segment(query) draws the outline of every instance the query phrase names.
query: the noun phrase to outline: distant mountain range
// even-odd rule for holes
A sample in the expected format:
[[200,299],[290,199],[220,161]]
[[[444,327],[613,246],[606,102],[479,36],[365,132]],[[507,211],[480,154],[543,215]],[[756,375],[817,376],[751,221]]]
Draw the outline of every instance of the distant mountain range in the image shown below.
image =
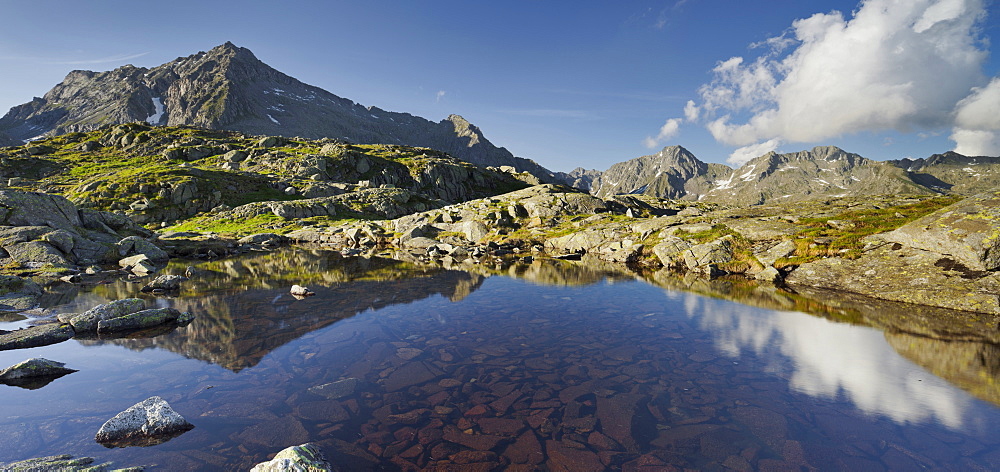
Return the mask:
[[0,121],[0,145],[17,145],[36,138],[74,132],[89,132],[108,125],[142,121],[158,125],[184,125],[236,131],[249,134],[308,138],[337,138],[360,144],[393,144],[432,148],[480,166],[508,166],[551,180],[551,172],[531,160],[513,156],[507,149],[493,145],[477,127],[456,114],[436,123],[410,114],[390,112],[374,107],[366,107],[295,79],[274,69],[257,59],[251,51],[228,42],[220,46],[149,69],[127,65],[108,72],[74,71],[42,97],[12,108]]
[[965,156],[950,152],[916,160],[875,161],[827,145],[796,153],[779,154],[772,152],[754,159],[736,169],[720,164],[702,162],[682,146],[669,146],[657,153],[617,163],[604,171],[577,168],[570,172],[552,172],[529,159],[515,157],[507,149],[493,145],[476,126],[456,114],[436,123],[416,116],[363,106],[311,85],[307,85],[264,64],[248,50],[229,43],[149,69],[127,65],[108,72],[74,71],[44,96],[15,107],[0,119],[0,145],[18,145],[37,138],[72,132],[92,131],[109,125],[142,121],[157,125],[184,125],[229,130],[256,135],[341,139],[360,144],[391,144],[433,148],[482,167],[507,166],[535,175],[539,181],[564,183],[603,197],[618,194],[642,194],[666,198],[744,205],[833,197],[885,194],[977,193],[1000,186],[1000,158]]
[[590,183],[589,192],[599,196],[618,194],[642,194],[667,198],[715,202],[736,205],[754,205],[777,201],[795,201],[837,197],[892,194],[913,195],[944,193],[968,195],[1000,188],[1000,158],[983,156],[969,157],[952,152],[934,155],[926,159],[877,161],[830,146],[819,146],[807,151],[782,154],[771,152],[756,158],[735,169],[719,164],[705,164],[681,146],[669,146],[655,154],[617,163],[604,172],[577,170],[575,175],[586,176]]

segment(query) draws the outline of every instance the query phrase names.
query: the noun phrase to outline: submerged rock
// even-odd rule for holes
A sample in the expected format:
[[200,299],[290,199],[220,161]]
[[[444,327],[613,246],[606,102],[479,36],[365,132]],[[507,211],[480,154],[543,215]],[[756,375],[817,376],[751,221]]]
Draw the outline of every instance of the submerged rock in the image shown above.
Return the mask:
[[311,443],[307,443],[302,445],[289,447],[279,452],[271,461],[260,463],[252,468],[250,472],[323,472],[335,470],[326,459],[319,447]]
[[149,446],[162,443],[195,427],[171,408],[169,404],[157,395],[134,405],[105,422],[96,434],[96,441],[107,447]]
[[347,378],[338,381],[312,387],[308,389],[309,392],[318,395],[331,399],[337,399],[353,395],[362,381],[357,378]]
[[53,323],[44,325],[34,326],[14,331],[0,335],[0,350],[21,349],[48,345],[66,341],[74,336],[74,330],[70,325]]
[[2,370],[0,370],[0,381],[5,381],[33,377],[51,376],[64,375],[78,370],[66,368],[65,363],[53,361],[42,358],[32,358]]

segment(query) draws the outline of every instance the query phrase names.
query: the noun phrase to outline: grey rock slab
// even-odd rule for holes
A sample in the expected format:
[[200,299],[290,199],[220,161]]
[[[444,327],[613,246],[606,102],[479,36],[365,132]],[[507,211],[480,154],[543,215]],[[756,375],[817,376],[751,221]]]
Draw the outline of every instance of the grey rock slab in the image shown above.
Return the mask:
[[77,371],[65,367],[65,363],[53,361],[42,358],[32,358],[4,369],[0,371],[0,381],[4,381],[32,377],[55,376],[68,374]]
[[81,471],[92,472],[100,472],[108,470],[109,464],[93,465],[94,459],[90,457],[82,457],[74,458],[72,455],[64,454],[29,459],[5,464],[0,463],[0,470],[11,472],[41,472],[48,471],[71,472]]
[[663,265],[668,266],[673,264],[681,256],[684,251],[692,246],[691,243],[676,236],[669,235],[663,237],[660,243],[659,243],[652,248],[653,251]]
[[99,321],[97,327],[97,333],[104,333],[142,329],[177,321],[182,322],[190,321],[190,315],[185,314],[174,308],[154,308],[140,311],[112,318]]
[[52,323],[44,325],[34,326],[14,331],[4,334],[0,334],[0,350],[6,350],[36,347],[54,344],[70,339],[75,335],[74,330],[70,325]]
[[93,332],[97,331],[99,322],[137,312],[145,308],[145,303],[142,299],[130,298],[110,302],[106,304],[99,305],[85,312],[70,319],[70,323],[76,332]]
[[195,427],[170,407],[168,403],[158,396],[154,396],[134,405],[105,422],[96,434],[95,438],[98,443],[113,447],[145,446],[162,443]]
[[327,460],[319,447],[311,443],[307,443],[302,445],[289,447],[279,452],[272,460],[255,465],[250,472],[325,472],[335,470]]
[[151,242],[144,239],[138,236],[130,236],[120,240],[117,244],[119,256],[123,256],[142,254],[146,256],[149,260],[163,262],[169,260],[169,254]]
[[1000,192],[995,192],[973,196],[916,220],[881,236],[885,240],[899,243],[903,245],[949,255],[973,270],[995,270],[1000,268]]
[[718,240],[693,246],[683,252],[683,257],[685,264],[689,270],[702,270],[709,265],[729,262],[733,260],[732,246],[730,241],[724,237]]
[[151,259],[144,254],[137,254],[119,260],[119,266],[131,272],[136,275],[142,276],[147,275],[155,271],[156,269],[155,265]]
[[856,293],[879,299],[974,312],[1000,314],[1000,274],[983,271],[979,272],[967,270],[948,257],[937,253],[888,244],[865,253],[859,259],[829,258],[803,264],[786,276],[785,282],[792,287],[803,286]]

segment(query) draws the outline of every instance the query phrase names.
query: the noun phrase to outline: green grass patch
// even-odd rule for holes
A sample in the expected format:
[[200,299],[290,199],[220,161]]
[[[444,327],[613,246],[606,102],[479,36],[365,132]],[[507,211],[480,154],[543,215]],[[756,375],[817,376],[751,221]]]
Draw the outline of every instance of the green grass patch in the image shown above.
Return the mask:
[[299,227],[282,218],[272,214],[265,214],[247,218],[229,218],[195,217],[167,229],[174,231],[212,233],[236,237],[265,232],[272,232],[280,234],[287,233]]
[[926,199],[919,202],[877,209],[850,210],[829,218],[801,218],[798,223],[804,226],[792,239],[796,246],[796,252],[792,257],[780,259],[774,264],[779,268],[801,264],[822,258],[836,256],[852,259],[860,257],[864,246],[863,239],[869,236],[894,230],[910,222],[963,199],[958,196],[944,196]]

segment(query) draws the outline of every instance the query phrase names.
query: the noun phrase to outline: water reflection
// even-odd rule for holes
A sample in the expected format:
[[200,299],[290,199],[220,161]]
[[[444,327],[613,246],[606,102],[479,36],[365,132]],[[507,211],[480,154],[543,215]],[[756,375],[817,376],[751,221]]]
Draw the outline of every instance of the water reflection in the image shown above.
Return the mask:
[[[293,250],[198,265],[178,298],[144,296],[151,302],[195,312],[194,324],[146,339],[80,340],[44,348],[45,355],[72,362],[81,371],[37,391],[6,391],[0,407],[0,429],[12,435],[0,448],[0,461],[57,453],[101,454],[123,465],[157,462],[178,470],[244,470],[284,447],[312,440],[336,459],[366,469],[443,467],[477,459],[483,468],[520,467],[525,470],[638,470],[642,468],[848,470],[1000,468],[999,412],[911,363],[907,358],[947,373],[956,384],[987,399],[998,368],[989,319],[958,324],[950,315],[910,310],[909,325],[883,307],[845,299],[829,303],[736,279],[708,281],[666,273],[636,274],[612,266],[546,261],[523,265],[433,267],[382,259],[342,258],[334,253]],[[161,395],[198,427],[190,433],[143,451],[94,452],[93,432],[106,418],[151,395]],[[137,296],[141,284],[121,281],[88,289],[58,309],[82,311],[103,299]],[[314,393],[314,387],[350,378],[357,389],[331,399]],[[292,284],[308,285],[318,295],[298,301],[286,293]],[[187,265],[169,266],[167,273],[183,273]],[[728,302],[741,299],[761,309]],[[0,353],[6,363],[14,354]]]
[[805,316],[797,312],[772,312],[748,311],[737,305],[716,303],[710,300],[685,293],[685,305],[689,317],[698,320],[700,326],[712,333],[717,348],[728,356],[738,359],[750,352],[765,360],[768,370],[787,379],[791,388],[813,396],[832,399],[846,398],[866,413],[883,415],[901,423],[936,421],[955,429],[963,427],[969,399],[946,382],[920,368],[894,351],[881,332],[875,329],[836,323],[821,318]]
[[[235,372],[255,365],[271,351],[308,333],[363,312],[440,295],[454,301],[460,300],[476,289],[482,282],[482,276],[470,273],[429,268],[422,269],[409,267],[388,259],[341,258],[337,253],[281,253],[199,265],[191,280],[183,286],[180,297],[169,301],[174,308],[195,314],[196,318],[188,327],[156,337],[109,341],[138,351],[153,347],[170,350],[191,358],[208,361]],[[135,284],[120,283],[99,287],[107,298],[134,296]],[[299,301],[288,293],[294,283],[307,284],[317,295]],[[167,272],[184,270],[179,264],[168,268]],[[166,303],[166,299],[156,299],[158,303]]]
[[[1000,336],[994,319],[930,308],[819,293],[796,294],[738,279],[707,279],[665,271],[643,274],[628,272],[618,265],[590,261],[586,263],[540,260],[529,264],[432,266],[381,258],[345,258],[335,252],[296,248],[198,264],[193,279],[183,285],[179,298],[169,300],[139,293],[140,283],[120,281],[79,293],[79,287],[66,286],[57,294],[63,311],[82,311],[109,300],[139,296],[148,298],[151,305],[170,306],[197,314],[190,327],[153,338],[116,340],[112,342],[137,350],[159,347],[237,371],[256,364],[270,351],[305,334],[362,312],[439,295],[457,303],[481,287],[485,277],[502,275],[550,286],[586,286],[605,281],[640,279],[668,289],[684,290],[689,315],[703,309],[697,306],[712,302],[693,293],[779,311],[775,316],[745,316],[743,306],[723,303],[704,316],[705,328],[712,330],[719,348],[733,357],[742,351],[779,353],[772,360],[777,367],[782,355],[793,389],[830,398],[842,393],[853,398],[864,411],[883,413],[899,421],[918,421],[933,416],[950,425],[961,421],[957,410],[931,398],[942,381],[930,374],[908,373],[921,379],[884,377],[876,369],[847,356],[859,356],[910,365],[892,350],[983,399],[1000,404],[1000,382],[994,382],[1000,369]],[[297,301],[286,292],[292,284],[309,285],[319,296]],[[854,330],[843,322],[885,329],[888,346],[878,331]],[[174,262],[165,272],[183,274],[189,263]],[[819,317],[805,317],[790,310],[814,314]],[[448,321],[440,315],[435,315],[440,324]]]

